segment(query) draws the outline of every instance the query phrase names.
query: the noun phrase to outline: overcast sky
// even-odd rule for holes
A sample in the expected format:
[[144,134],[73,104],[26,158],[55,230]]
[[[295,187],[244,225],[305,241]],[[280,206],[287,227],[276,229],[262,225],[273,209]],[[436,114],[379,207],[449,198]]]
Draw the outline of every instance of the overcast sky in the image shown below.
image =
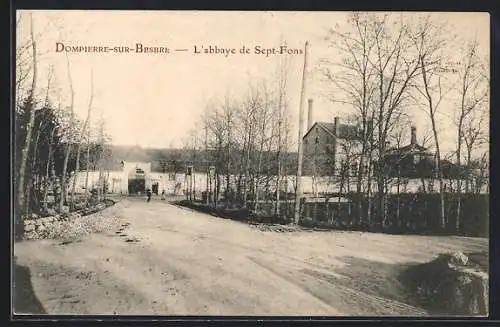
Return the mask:
[[[237,97],[243,95],[250,80],[270,78],[276,69],[279,57],[254,54],[207,55],[194,53],[194,46],[214,46],[239,49],[244,45],[252,49],[258,45],[264,48],[274,48],[286,42],[289,48],[302,49],[306,40],[310,42],[309,70],[316,68],[319,58],[336,55],[323,40],[327,30],[337,23],[344,24],[348,12],[148,12],[126,11],[38,11],[33,15],[35,32],[42,33],[37,43],[41,52],[39,86],[45,88],[49,63],[55,67],[57,84],[67,88],[66,52],[56,52],[56,42],[71,46],[127,46],[134,49],[138,42],[146,46],[169,47],[170,54],[109,53],[68,53],[75,93],[75,109],[82,118],[85,114],[89,97],[90,73],[92,66],[94,73],[94,117],[103,117],[114,143],[157,147],[182,146],[182,140],[200,116],[209,100],[231,94]],[[445,21],[463,39],[477,37],[483,54],[489,54],[489,15],[484,13],[434,13],[436,21]],[[305,96],[314,99],[314,121],[331,121],[335,115],[344,115],[347,110],[321,97],[325,87],[317,74],[310,73]],[[294,121],[298,120],[300,85],[303,55],[289,55],[289,76],[290,108]],[[18,40],[26,39],[29,29],[28,12],[23,10],[24,17],[18,29]],[[446,145],[451,146],[452,131],[444,123],[441,128]],[[425,129],[422,112],[414,112],[414,119],[419,130]],[[185,52],[175,52],[174,49],[189,49]],[[67,98],[68,90],[61,92]]]

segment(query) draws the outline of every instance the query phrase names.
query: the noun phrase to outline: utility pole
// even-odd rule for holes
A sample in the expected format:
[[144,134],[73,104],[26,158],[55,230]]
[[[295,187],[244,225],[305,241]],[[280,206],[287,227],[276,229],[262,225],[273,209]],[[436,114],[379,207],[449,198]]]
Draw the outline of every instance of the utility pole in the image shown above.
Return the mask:
[[206,163],[206,170],[207,168],[206,177],[206,204],[209,205],[210,201],[210,195],[211,187],[209,186],[210,174],[210,165],[208,161],[208,127],[206,123],[205,124],[205,152],[204,156]]
[[306,40],[304,48],[304,62],[303,69],[302,84],[300,96],[299,115],[299,122],[298,145],[298,160],[296,180],[295,208],[294,219],[294,224],[298,224],[300,216],[300,202],[302,194],[301,184],[302,174],[303,148],[303,125],[304,105],[304,101],[306,78],[307,61],[308,53],[308,43]]
[[196,134],[194,135],[193,146],[193,162],[192,175],[193,191],[193,201],[196,201],[196,177],[195,173],[196,161],[197,160],[196,155],[196,145],[197,141]]
[[186,200],[189,200],[189,191],[188,180],[187,167],[187,163],[188,162],[184,161],[185,172],[184,179],[184,188],[186,196]]

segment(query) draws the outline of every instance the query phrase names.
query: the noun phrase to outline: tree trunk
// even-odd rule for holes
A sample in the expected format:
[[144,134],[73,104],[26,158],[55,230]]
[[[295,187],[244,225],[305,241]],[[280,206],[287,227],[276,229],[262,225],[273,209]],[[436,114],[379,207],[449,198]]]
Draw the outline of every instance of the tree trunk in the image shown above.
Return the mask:
[[461,178],[457,179],[457,210],[456,215],[455,228],[458,233],[460,231],[461,219],[461,203],[462,191],[461,193],[462,184],[460,179]]
[[66,199],[67,195],[67,169],[69,157],[72,148],[71,143],[73,141],[72,132],[74,120],[74,93],[72,80],[71,76],[70,65],[68,57],[66,57],[67,61],[67,71],[70,90],[70,107],[71,115],[70,113],[69,135],[66,146],[65,152],[65,156],[63,164],[62,176],[61,181],[61,195],[59,201],[59,211],[63,213],[64,207],[64,203]]
[[245,208],[247,207],[248,197],[248,186],[250,177],[250,173],[249,168],[250,170],[249,164],[250,166],[250,149],[248,149],[247,152],[246,164],[245,171],[244,180],[243,199],[243,207]]
[[275,216],[278,217],[280,216],[280,198],[281,180],[280,182],[281,176],[281,163],[279,151],[278,149],[278,158],[277,167],[276,184],[275,189],[276,187],[276,195],[275,199],[276,203],[275,208]]
[[31,137],[35,116],[35,98],[37,74],[37,53],[32,13],[30,17],[31,20],[30,33],[32,45],[33,65],[33,75],[31,88],[27,107],[30,110],[28,123],[26,127],[26,133],[25,142],[21,153],[18,186],[18,190],[17,194],[18,198],[18,212],[16,215],[18,232],[16,232],[16,236],[21,236],[24,231],[23,219],[22,216],[25,203],[25,174],[31,141]]
[[249,170],[250,168],[250,156],[251,132],[251,123],[249,120],[249,116],[247,116],[248,132],[248,138],[246,144],[247,148],[245,162],[245,171],[244,180],[243,201],[243,207],[245,208],[247,207],[248,189]]
[[400,184],[401,182],[400,171],[398,168],[397,186],[397,205],[396,214],[397,224],[399,225],[401,224],[400,217]]
[[373,158],[373,154],[371,148],[370,148],[368,160],[368,164],[367,183],[367,197],[368,201],[367,214],[368,226],[370,226],[372,222],[372,187],[373,167],[372,162]]
[[64,208],[64,204],[67,196],[67,169],[69,158],[69,157],[71,150],[71,145],[69,144],[67,145],[66,146],[65,155],[63,163],[63,165],[61,183],[61,190],[59,202],[59,212],[63,212]]
[[33,206],[32,207],[31,199],[33,194],[37,189],[35,183],[38,176],[38,172],[35,172],[35,165],[37,162],[37,158],[38,154],[37,150],[40,136],[41,128],[43,121],[42,119],[36,129],[36,136],[35,140],[32,144],[33,151],[33,155],[31,159],[30,172],[27,183],[26,198],[24,212],[30,213]]
[[228,131],[227,150],[226,177],[226,202],[229,203],[230,185],[230,179],[231,173],[230,175],[231,163],[231,147],[230,143],[231,139],[230,132],[231,126],[231,122],[229,118],[227,122],[228,126],[227,127]]
[[259,207],[260,189],[260,182],[261,174],[262,154],[263,148],[262,144],[261,144],[258,162],[257,173],[257,177],[255,180],[255,211],[258,212],[259,212],[260,206]]
[[85,207],[87,207],[89,199],[88,196],[89,198],[90,193],[88,189],[89,176],[90,158],[90,134],[89,137],[89,141],[87,142],[86,157],[86,161],[85,180]]
[[[433,98],[431,95],[429,84],[427,77],[427,73],[425,65],[423,55],[419,59],[420,63],[423,81],[424,90],[426,99],[428,103],[429,110],[428,112],[431,123],[436,151],[436,173],[439,185],[440,201],[440,218],[441,226],[444,231],[446,227],[445,208],[444,201],[444,193],[442,173],[441,164],[441,155],[435,114],[438,106],[441,99],[434,105]],[[442,88],[439,88],[440,93]]]
[[53,152],[52,146],[53,140],[53,136],[55,129],[56,128],[54,128],[51,133],[49,141],[49,146],[47,160],[45,176],[45,185],[43,199],[43,210],[45,213],[48,212],[48,194],[50,182],[49,183],[50,177],[50,168],[52,160]]
[[435,122],[434,115],[432,115],[431,122],[433,130],[434,138],[436,146],[436,172],[439,185],[440,201],[440,220],[443,231],[446,227],[445,209],[444,192],[442,173],[441,164],[440,154],[440,150],[437,131]]
[[[364,164],[364,158],[366,151],[367,146],[365,141],[363,141],[362,146],[360,160],[358,170],[358,174],[356,182],[356,191],[359,198],[361,199],[362,191],[362,183],[363,177],[362,168]],[[364,223],[363,222],[363,214],[362,201],[358,201],[358,215],[357,219],[360,224]],[[350,181],[347,183],[350,184]],[[350,173],[348,170],[348,174]]]
[[72,208],[74,207],[75,195],[76,186],[77,176],[80,170],[80,160],[81,146],[81,142],[82,141],[78,142],[76,150],[76,158],[75,171],[72,182],[72,187],[70,204]]
[[220,183],[221,185],[220,174],[218,173],[217,172],[215,181],[214,181],[216,185],[215,186],[214,203],[215,207],[217,207],[220,191]]
[[[467,146],[466,150],[467,152],[466,157],[467,155],[466,161],[467,159],[466,166],[470,169],[472,166],[472,147]],[[471,185],[470,176],[472,176],[471,172],[468,172],[468,178],[466,179],[466,183],[465,188],[466,188],[465,192],[468,193],[469,193],[472,188]]]
[[71,205],[74,206],[74,195],[76,187],[77,174],[79,173],[80,169],[80,159],[81,147],[84,134],[87,130],[87,127],[89,123],[90,119],[91,112],[93,100],[93,70],[91,70],[91,77],[90,96],[88,105],[87,114],[77,145],[76,157],[75,174],[73,180],[72,190]]

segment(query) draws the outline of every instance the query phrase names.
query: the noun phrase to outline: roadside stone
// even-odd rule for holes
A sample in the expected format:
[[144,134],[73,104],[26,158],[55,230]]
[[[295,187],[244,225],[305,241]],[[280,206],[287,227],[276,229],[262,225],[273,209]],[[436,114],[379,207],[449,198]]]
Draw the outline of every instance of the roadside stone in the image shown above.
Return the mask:
[[451,254],[449,260],[449,264],[457,266],[466,266],[469,260],[468,256],[466,255],[462,252],[458,251]]
[[[410,273],[405,275],[403,283],[408,285],[415,290],[418,295],[424,302],[440,308],[454,314],[465,315],[488,315],[488,282],[489,276],[487,272],[489,268],[483,264],[473,262],[468,255],[462,252],[440,254],[436,259],[427,263],[408,268]],[[471,256],[481,257],[482,256],[486,257],[481,261],[488,262],[486,253],[482,254],[472,253]]]
[[45,239],[54,239],[73,240],[80,239],[88,234],[113,229],[118,227],[120,223],[116,216],[111,216],[108,214],[103,214],[99,211],[107,208],[106,204],[102,203],[101,204],[90,208],[95,213],[84,217],[81,211],[67,212],[64,208],[62,213],[43,217],[37,216],[37,219],[32,219],[30,215],[24,218],[24,225],[31,227],[25,228],[24,238],[32,240]]
[[52,208],[48,208],[46,213],[50,216],[56,216],[57,214],[56,210]]
[[33,224],[28,224],[30,225],[26,225],[24,229],[26,232],[29,232],[34,230],[35,229],[35,225]]

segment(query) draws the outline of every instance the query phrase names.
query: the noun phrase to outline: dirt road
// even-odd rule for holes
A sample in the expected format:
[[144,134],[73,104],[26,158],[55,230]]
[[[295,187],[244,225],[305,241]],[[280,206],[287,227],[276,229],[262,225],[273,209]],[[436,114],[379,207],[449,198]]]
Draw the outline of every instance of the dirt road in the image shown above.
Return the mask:
[[[396,278],[397,273],[407,264],[429,261],[439,253],[456,250],[479,251],[487,249],[488,240],[453,237],[398,236],[355,232],[312,232],[304,231],[284,233],[262,232],[252,226],[199,213],[155,200],[150,203],[136,199],[125,199],[114,207],[112,213],[118,215],[123,222],[121,230],[92,235],[80,242],[65,244],[55,241],[26,241],[16,244],[14,250],[18,265],[29,269],[34,294],[47,314],[194,315],[328,315],[403,315],[408,316],[429,315],[428,311],[413,305]],[[29,310],[17,307],[16,312]]]

